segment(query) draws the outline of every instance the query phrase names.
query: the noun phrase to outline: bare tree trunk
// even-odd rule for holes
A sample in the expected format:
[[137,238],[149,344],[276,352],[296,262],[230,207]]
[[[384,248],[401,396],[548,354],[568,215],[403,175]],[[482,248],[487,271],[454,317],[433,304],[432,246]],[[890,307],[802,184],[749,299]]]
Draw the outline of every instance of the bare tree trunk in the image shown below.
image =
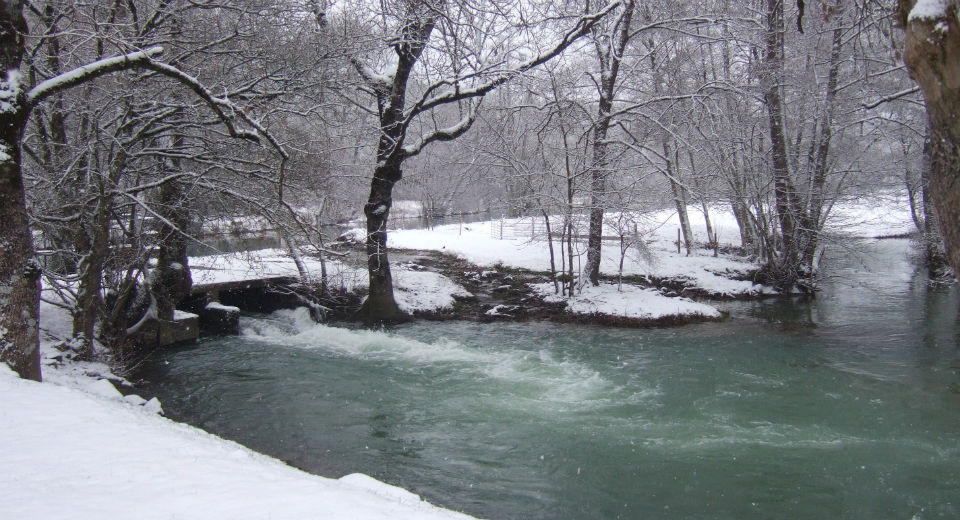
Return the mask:
[[[93,346],[96,338],[96,323],[102,317],[103,303],[102,293],[103,285],[103,271],[110,253],[109,245],[111,218],[115,210],[114,191],[127,165],[128,157],[124,146],[119,146],[109,162],[108,175],[104,178],[99,176],[96,185],[99,190],[96,205],[86,221],[82,215],[74,240],[76,251],[81,257],[77,267],[79,275],[79,281],[73,320],[73,331],[74,341],[78,342],[78,352],[81,357],[91,357],[94,352]],[[83,166],[89,166],[84,154]],[[127,132],[121,132],[120,137],[126,137]]]
[[741,238],[741,248],[747,251],[755,253],[756,243],[754,228],[748,214],[748,210],[745,204],[735,196],[735,199],[730,202],[732,211],[737,222]]
[[[0,112],[0,146],[4,152],[0,164],[0,219],[3,223],[0,227],[0,319],[0,361],[5,362],[22,377],[37,380],[41,378],[40,368],[38,323],[40,290],[39,269],[35,263],[32,239],[28,224],[24,186],[20,170],[20,138],[23,126],[22,114],[6,112]],[[8,79],[11,75],[10,68],[6,68]]]
[[190,294],[192,280],[188,264],[186,231],[189,223],[189,211],[184,205],[182,185],[177,180],[163,183],[159,191],[159,213],[166,221],[161,223],[159,231],[160,241],[158,252],[157,264],[150,276],[150,288],[157,305],[157,318],[163,321],[172,321],[176,305],[184,298]]
[[796,192],[790,173],[783,104],[781,90],[784,68],[784,0],[767,0],[766,54],[764,60],[763,95],[768,115],[776,209],[782,238],[781,250],[777,263],[774,283],[782,289],[792,289],[797,280],[800,257],[799,243],[800,223],[797,209]]
[[693,237],[687,209],[686,190],[679,178],[679,169],[675,162],[676,157],[669,142],[669,139],[665,138],[663,142],[663,146],[665,161],[665,175],[669,181],[680,223],[682,234],[687,256],[691,255],[693,244]]
[[[911,217],[916,229],[921,235],[925,235],[926,231],[927,223],[924,218],[925,210],[923,206],[923,185],[925,181],[925,175],[922,170],[918,178],[915,182],[912,178],[911,169],[909,163],[909,148],[906,146],[903,147],[904,166],[904,185],[907,191],[908,198],[908,202],[910,206]],[[924,146],[924,154],[926,154],[927,148],[926,143]],[[926,166],[926,160],[923,165]]]
[[357,316],[362,320],[369,323],[402,321],[405,316],[400,310],[394,298],[392,278],[387,249],[387,224],[392,203],[392,188],[402,175],[399,164],[393,165],[384,164],[375,169],[368,201],[364,208],[367,225],[366,250],[369,281],[369,294]]
[[712,247],[715,251],[716,257],[718,245],[718,239],[713,228],[709,212],[709,206],[706,198],[704,195],[704,190],[699,180],[697,173],[695,160],[693,151],[688,148],[688,154],[690,165],[691,178],[696,185],[697,195],[700,200],[707,236],[708,245]]
[[573,248],[574,240],[574,227],[573,227],[572,219],[567,222],[567,240],[568,274],[566,282],[567,289],[566,292],[567,296],[573,296],[576,282],[575,279],[574,252]]
[[109,217],[112,211],[112,197],[105,193],[101,193],[92,221],[88,223],[88,229],[84,235],[85,239],[83,254],[78,266],[79,280],[75,309],[73,317],[73,339],[79,343],[78,353],[83,357],[92,357],[95,337],[95,327],[102,310],[102,300],[101,296],[104,266],[109,252],[108,242],[110,221]]
[[541,204],[541,212],[543,216],[545,224],[548,244],[550,257],[550,267],[551,277],[554,283],[555,293],[559,293],[559,287],[558,283],[554,250],[553,239],[551,231],[550,219],[546,209],[545,210]]
[[844,26],[843,5],[838,1],[835,5],[833,22],[834,24],[830,62],[827,85],[823,103],[824,113],[821,119],[816,146],[809,206],[804,231],[802,264],[812,271],[819,242],[825,202],[825,187],[828,170],[835,111],[837,102],[839,69],[840,65]]
[[936,224],[937,220],[936,214],[931,197],[929,179],[932,166],[931,155],[931,149],[929,138],[925,138],[923,149],[923,158],[920,177],[920,201],[922,216],[920,230],[922,234],[922,240],[924,249],[925,261],[931,275],[935,275],[948,263],[944,251],[943,240]]
[[909,16],[917,0],[901,0],[899,7],[900,20],[906,30],[904,60],[918,84],[925,99],[929,123],[930,157],[929,187],[932,201],[936,211],[948,261],[956,276],[960,275],[960,119],[956,118],[960,110],[960,50],[960,23],[957,18],[957,1],[951,0],[940,4],[944,8],[942,13],[919,13],[915,16]]
[[[62,95],[58,93],[52,97],[49,108],[37,107],[37,133],[40,140],[40,155],[42,166],[54,177],[67,174],[66,162],[64,158],[67,143],[66,124]],[[75,273],[78,261],[69,247],[75,243],[77,226],[54,224],[43,229],[44,238],[52,242],[56,253],[46,260],[45,266],[49,271],[62,274]],[[57,25],[57,19],[52,5],[47,5],[40,19],[46,33],[46,66],[49,72],[55,75],[62,72],[60,56],[61,48]],[[57,216],[66,219],[77,211],[74,199],[78,186],[74,177],[70,182],[57,183],[52,197],[59,203]]]
[[38,325],[40,292],[39,269],[35,263],[32,238],[29,226],[24,186],[21,170],[21,140],[26,120],[25,98],[21,85],[20,66],[24,51],[23,36],[28,31],[22,13],[22,2],[7,1],[0,3],[0,68],[3,102],[0,111],[0,223],[0,329],[0,361],[7,363],[20,377],[41,380]]
[[[404,118],[408,80],[429,39],[434,27],[436,13],[444,2],[438,0],[421,5],[410,3],[407,14],[409,18],[403,29],[403,38],[394,48],[397,55],[396,69],[389,83],[381,79],[372,80],[377,99],[380,131],[376,153],[377,165],[374,170],[368,200],[364,207],[367,225],[366,248],[369,283],[369,293],[357,315],[363,322],[376,323],[401,321],[406,318],[397,305],[394,297],[392,279],[387,250],[387,224],[392,203],[392,190],[402,177],[402,163],[406,156],[403,144],[406,133]],[[365,70],[357,63],[359,72],[364,76]]]
[[602,247],[603,219],[606,203],[606,183],[611,163],[607,138],[612,119],[611,115],[612,111],[617,79],[624,50],[631,36],[630,28],[634,7],[634,0],[627,0],[622,7],[622,15],[615,20],[608,33],[602,34],[600,25],[594,27],[594,41],[600,64],[599,98],[597,119],[593,129],[593,163],[591,169],[591,203],[586,264],[584,270],[591,284],[598,286]]

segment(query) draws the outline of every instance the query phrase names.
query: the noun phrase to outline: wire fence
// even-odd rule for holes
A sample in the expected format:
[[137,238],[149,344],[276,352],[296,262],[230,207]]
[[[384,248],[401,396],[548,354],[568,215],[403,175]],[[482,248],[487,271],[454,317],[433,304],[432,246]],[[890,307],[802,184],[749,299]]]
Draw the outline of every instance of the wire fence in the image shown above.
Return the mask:
[[[519,239],[535,241],[546,241],[548,236],[547,223],[542,217],[504,218],[490,222],[490,237],[497,239]],[[574,215],[568,220],[560,218],[550,219],[550,234],[554,238],[572,236],[573,240],[585,242],[588,238],[589,222],[589,215]],[[620,233],[613,235],[605,235],[601,238],[605,241],[620,241],[622,237],[639,236],[639,231],[635,223]],[[569,223],[570,228],[565,229]]]

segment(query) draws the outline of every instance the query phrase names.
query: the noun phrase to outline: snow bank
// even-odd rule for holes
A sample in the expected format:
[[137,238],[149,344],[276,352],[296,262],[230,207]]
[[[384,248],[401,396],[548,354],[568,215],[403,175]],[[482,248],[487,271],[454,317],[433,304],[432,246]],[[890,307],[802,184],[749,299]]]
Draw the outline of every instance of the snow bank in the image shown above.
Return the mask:
[[600,314],[610,316],[646,320],[654,320],[669,317],[699,317],[718,318],[722,315],[716,308],[684,298],[662,296],[655,290],[624,284],[621,291],[616,284],[601,284],[597,286],[586,285],[579,294],[569,298],[554,294],[553,283],[531,284],[531,288],[548,302],[567,302],[566,312],[581,315],[593,315]]
[[[249,280],[258,278],[280,276],[299,276],[296,265],[283,250],[269,249],[248,253],[240,253],[194,257],[190,259],[194,284],[201,284]],[[455,297],[468,297],[471,293],[442,274],[417,270],[411,265],[400,265],[393,268],[395,297],[400,308],[405,312],[441,310],[452,306]],[[328,278],[332,286],[348,291],[364,290],[369,284],[366,271],[337,260],[327,260]],[[319,278],[321,270],[319,260],[304,257],[304,264],[313,277]]]
[[[126,383],[102,363],[73,361],[56,347],[69,340],[73,329],[68,309],[49,303],[58,299],[48,288],[39,311],[44,384],[18,379],[3,363],[0,368],[0,518],[59,519],[92,519],[133,516],[146,519],[190,518],[237,519],[367,518],[376,519],[465,519],[470,517],[433,507],[414,494],[358,473],[336,480],[314,476],[203,431],[162,418],[160,400],[122,394],[114,383]],[[231,274],[240,275],[247,270],[239,269]],[[305,310],[301,310],[304,320],[310,320]]]
[[456,297],[471,297],[471,293],[445,276],[434,272],[414,270],[401,265],[394,273],[395,300],[402,311],[408,313],[419,311],[434,311],[451,308]]
[[[618,233],[612,224],[618,220],[637,223],[637,228],[645,244],[645,252],[634,247],[626,253],[623,266],[624,275],[678,280],[688,287],[716,297],[732,297],[751,296],[773,292],[771,288],[736,279],[758,268],[757,264],[742,258],[728,256],[714,257],[711,249],[696,249],[691,256],[677,252],[676,242],[679,219],[675,211],[663,210],[644,214],[628,215],[623,220],[618,213],[608,213],[605,217],[604,235],[615,237]],[[400,249],[435,250],[455,255],[477,265],[490,266],[500,263],[508,267],[540,271],[549,271],[549,253],[547,240],[531,240],[527,237],[499,236],[503,228],[531,229],[531,218],[439,226],[431,230],[397,230],[390,233],[388,247]],[[865,237],[898,235],[914,231],[906,195],[889,194],[872,198],[842,200],[834,206],[827,224],[827,232],[839,235]],[[731,210],[715,206],[711,211],[711,223],[722,246],[740,246],[739,230]],[[620,260],[620,245],[614,241],[604,241],[601,255],[601,272],[610,275],[617,274]],[[702,213],[690,207],[691,225],[695,240],[700,243],[707,242],[706,228]],[[585,244],[581,244],[581,251],[574,260],[580,268],[585,260]],[[555,218],[554,228],[560,220]]]
[[351,475],[337,481],[311,475],[195,428],[144,412],[142,407],[53,384],[21,380],[4,366],[0,366],[0,467],[0,518],[91,519],[134,516],[139,519],[200,518],[260,519],[347,518],[382,519],[464,519],[469,517],[434,507],[413,494],[364,476]]
[[[667,210],[645,216],[646,228],[640,229],[650,254],[642,254],[633,247],[624,258],[624,275],[677,279],[704,293],[720,297],[754,296],[770,289],[746,281],[731,280],[757,268],[757,264],[731,257],[713,258],[711,250],[698,250],[691,256],[677,253],[674,241],[679,223],[675,214]],[[452,254],[481,266],[504,265],[508,267],[548,272],[550,256],[546,240],[534,241],[524,238],[498,238],[500,221],[461,225],[436,226],[433,230],[403,230],[391,231],[388,242],[388,247],[400,249],[432,250]],[[719,212],[713,219],[722,243],[732,245],[739,244],[739,232],[732,217]],[[616,242],[604,241],[601,257],[601,273],[616,274],[620,260],[620,246]],[[706,241],[705,227],[694,226],[698,241]],[[613,235],[615,231],[607,229],[604,234]],[[585,254],[575,261],[585,262]],[[529,226],[530,219],[524,219],[523,225]],[[521,222],[515,219],[505,224]],[[554,254],[560,255],[558,247]]]
[[[283,249],[265,249],[259,251],[190,257],[191,276],[195,285],[247,280],[269,277],[290,276],[300,276],[295,263]],[[318,259],[303,256],[304,265],[310,273],[315,273],[318,278],[321,272],[321,265]],[[328,261],[328,273],[331,278],[339,277],[341,264],[334,261]],[[343,277],[344,284],[349,288],[354,280],[350,277]]]

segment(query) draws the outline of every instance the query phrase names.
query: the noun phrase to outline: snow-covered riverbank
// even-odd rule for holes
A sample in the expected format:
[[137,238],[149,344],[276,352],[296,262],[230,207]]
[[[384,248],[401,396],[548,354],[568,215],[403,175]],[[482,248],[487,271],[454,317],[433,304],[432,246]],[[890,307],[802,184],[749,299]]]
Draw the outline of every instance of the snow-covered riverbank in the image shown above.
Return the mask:
[[[678,218],[674,211],[664,210],[641,215],[608,215],[606,235],[617,236],[616,221],[621,223],[633,244],[624,251],[616,240],[604,241],[600,272],[608,276],[620,273],[628,280],[622,284],[603,283],[598,287],[582,287],[572,296],[553,295],[553,285],[532,277],[524,292],[546,304],[565,306],[565,313],[576,316],[592,316],[628,322],[683,322],[691,319],[719,317],[719,311],[708,303],[691,301],[688,296],[722,299],[754,298],[776,293],[773,289],[749,280],[759,266],[748,259],[699,247],[689,253],[677,251]],[[395,294],[402,311],[427,315],[449,314],[456,301],[470,301],[478,288],[464,283],[471,279],[512,270],[543,273],[550,271],[550,251],[541,219],[525,218],[440,226],[431,229],[391,230],[388,245],[393,250],[437,252],[463,260],[471,272],[424,266],[423,257],[393,265]],[[831,240],[844,236],[868,237],[898,235],[912,231],[908,207],[902,197],[842,201],[835,206],[827,228]],[[297,274],[296,268],[284,251],[275,249],[252,252],[191,258],[195,284],[260,277]],[[345,291],[365,292],[366,276],[361,260],[345,261],[332,258],[326,264],[331,284]],[[721,250],[734,250],[741,238],[733,215],[723,208],[713,208],[711,219]],[[490,301],[481,311],[485,319],[508,319],[537,313],[514,311],[525,302]],[[691,211],[693,237],[702,247],[708,240],[703,216]],[[305,255],[306,268],[316,276],[320,271],[319,262]],[[584,243],[574,259],[576,272],[582,267]],[[352,240],[363,242],[363,229],[353,230]],[[559,269],[559,245],[554,240],[555,267]],[[513,311],[505,313],[500,304],[512,306]],[[537,304],[526,297],[527,305]]]
[[[310,475],[228,441],[163,418],[160,403],[149,396],[122,395],[110,381],[121,382],[104,364],[71,362],[53,346],[70,336],[69,313],[46,302],[40,306],[45,384],[19,380],[5,367],[0,367],[0,479],[0,518],[91,518],[130,514],[145,518],[200,517],[209,518],[466,518],[434,507],[410,493],[358,474],[335,480]],[[476,278],[504,279],[500,267],[546,271],[549,265],[546,243],[517,237],[503,238],[491,234],[491,223],[391,232],[391,248],[442,251],[477,265]],[[676,224],[667,212],[647,237],[651,255],[631,255],[624,261],[624,275],[682,279],[689,285],[719,295],[742,296],[765,290],[747,281],[730,279],[755,267],[742,259],[714,256],[704,249],[691,256],[677,254],[673,242]],[[564,301],[569,313],[655,320],[673,316],[696,315],[712,319],[718,315],[714,307],[634,285],[589,287],[568,300],[553,294],[553,283],[539,283],[528,287],[546,301]],[[394,269],[398,300],[407,312],[443,310],[472,295],[460,282],[406,261]],[[281,250],[267,250],[254,253],[192,258],[196,283],[296,274],[296,268]],[[840,206],[835,231],[857,236],[891,235],[910,231],[909,215],[899,206],[883,206],[868,201]],[[331,260],[328,265],[331,276],[346,289],[361,290],[366,285],[361,267]],[[734,245],[738,238],[728,216],[714,215],[721,243]],[[604,247],[603,272],[615,272],[620,248],[614,243]],[[509,309],[497,305],[489,316],[510,315]],[[307,257],[307,268],[319,273],[319,263]]]
[[41,306],[43,384],[20,379],[4,365],[0,365],[0,512],[3,519],[88,519],[131,516],[138,518],[294,519],[313,518],[400,519],[465,519],[469,517],[429,505],[416,495],[358,473],[335,480],[312,475],[201,430],[165,419],[159,401],[131,394],[125,396],[116,388],[126,382],[101,363],[69,361],[55,346],[71,332],[68,312],[45,302]]
[[334,480],[309,474],[198,429],[166,419],[102,390],[108,382],[101,380],[99,393],[55,384],[20,380],[6,366],[0,366],[0,468],[0,517],[11,519],[88,519],[132,517],[140,519],[199,518],[222,519],[299,519],[310,518],[453,519],[469,517],[434,507],[413,494],[358,473]]

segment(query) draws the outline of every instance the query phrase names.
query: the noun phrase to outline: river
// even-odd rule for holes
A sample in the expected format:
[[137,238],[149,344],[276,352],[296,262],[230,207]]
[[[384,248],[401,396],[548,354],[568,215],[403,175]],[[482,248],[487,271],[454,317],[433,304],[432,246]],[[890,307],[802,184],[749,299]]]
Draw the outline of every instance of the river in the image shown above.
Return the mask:
[[144,392],[159,395],[168,415],[325,476],[362,472],[408,489],[439,505],[490,519],[823,518],[960,518],[960,333],[956,287],[929,287],[907,259],[908,240],[869,241],[827,257],[823,290],[816,299],[725,303],[732,318],[723,322],[654,329],[622,329],[542,323],[417,322],[378,332],[316,325],[298,311],[242,318],[243,336],[202,339],[197,345],[159,352],[143,366]]

